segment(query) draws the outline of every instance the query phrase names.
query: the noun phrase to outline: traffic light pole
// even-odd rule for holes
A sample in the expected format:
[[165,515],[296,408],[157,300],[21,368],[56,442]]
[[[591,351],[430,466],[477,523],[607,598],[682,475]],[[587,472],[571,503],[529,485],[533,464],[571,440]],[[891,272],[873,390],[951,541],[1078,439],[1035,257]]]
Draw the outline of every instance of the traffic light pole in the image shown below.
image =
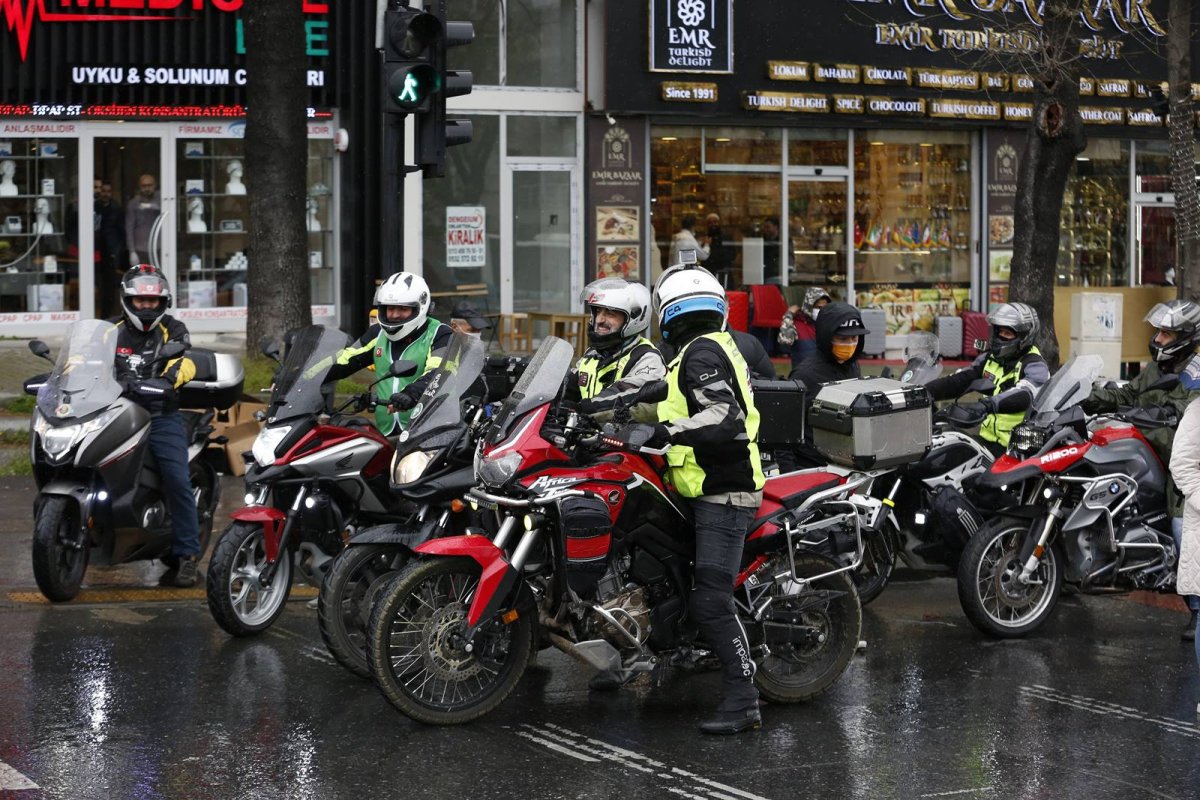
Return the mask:
[[381,222],[379,229],[381,240],[381,262],[377,267],[378,277],[385,278],[403,269],[404,243],[403,239],[404,191],[406,168],[404,148],[405,140],[405,115],[384,114],[381,144],[384,172],[381,182]]

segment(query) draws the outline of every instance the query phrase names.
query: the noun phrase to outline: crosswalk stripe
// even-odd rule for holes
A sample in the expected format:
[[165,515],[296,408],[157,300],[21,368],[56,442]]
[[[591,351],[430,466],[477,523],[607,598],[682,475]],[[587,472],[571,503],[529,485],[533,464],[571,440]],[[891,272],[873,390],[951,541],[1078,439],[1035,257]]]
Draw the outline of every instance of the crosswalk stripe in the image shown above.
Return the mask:
[[14,791],[17,790],[31,790],[40,788],[38,785],[16,770],[4,762],[0,761],[0,790]]

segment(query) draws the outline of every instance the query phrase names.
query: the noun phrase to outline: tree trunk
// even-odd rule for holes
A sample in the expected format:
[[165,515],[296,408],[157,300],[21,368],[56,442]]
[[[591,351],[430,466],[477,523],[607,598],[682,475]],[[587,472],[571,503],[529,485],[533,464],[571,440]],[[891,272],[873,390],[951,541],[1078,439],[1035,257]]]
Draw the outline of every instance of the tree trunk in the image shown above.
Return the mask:
[[1169,118],[1170,154],[1172,189],[1175,196],[1176,256],[1176,282],[1181,300],[1200,301],[1200,194],[1197,190],[1194,146],[1195,140],[1191,86],[1190,47],[1192,0],[1171,0],[1169,8],[1167,56],[1169,91]]
[[1059,354],[1053,318],[1055,285],[1060,238],[1060,221],[1065,187],[1076,157],[1087,145],[1079,109],[1079,79],[1077,63],[1070,57],[1071,49],[1079,46],[1072,39],[1071,16],[1078,11],[1067,4],[1047,8],[1043,39],[1049,66],[1042,75],[1035,75],[1036,91],[1033,120],[1028,132],[1019,170],[1014,212],[1014,238],[1008,299],[1029,304],[1037,311],[1041,325],[1037,345],[1052,367],[1057,367]]
[[245,143],[250,224],[248,262],[247,354],[257,354],[260,340],[267,337],[278,341],[287,330],[311,324],[311,290],[308,270],[306,216],[307,113],[308,95],[305,76],[304,27],[299,0],[256,0],[243,6],[247,69],[247,125]]

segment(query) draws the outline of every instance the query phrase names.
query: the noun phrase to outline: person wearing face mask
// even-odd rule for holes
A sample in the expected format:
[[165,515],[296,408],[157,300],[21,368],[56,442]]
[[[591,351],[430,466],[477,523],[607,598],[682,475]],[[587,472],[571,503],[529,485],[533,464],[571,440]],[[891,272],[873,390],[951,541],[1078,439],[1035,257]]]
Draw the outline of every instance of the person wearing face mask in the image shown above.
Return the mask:
[[821,309],[832,301],[830,295],[820,287],[810,287],[806,291],[802,304],[790,306],[782,318],[782,322],[777,338],[778,343],[782,346],[790,349],[790,357],[793,368],[816,350],[816,336],[815,321]]
[[455,332],[462,333],[480,340],[484,331],[492,327],[491,323],[479,313],[478,309],[472,303],[461,301],[453,307],[451,313],[450,326]]
[[651,300],[649,291],[645,286],[618,278],[605,278],[590,283],[580,296],[588,316],[588,349],[576,364],[576,385],[581,399],[579,410],[589,415],[611,411],[618,399],[634,394],[649,382],[662,379],[666,374],[665,362],[659,351],[644,335],[649,326]]

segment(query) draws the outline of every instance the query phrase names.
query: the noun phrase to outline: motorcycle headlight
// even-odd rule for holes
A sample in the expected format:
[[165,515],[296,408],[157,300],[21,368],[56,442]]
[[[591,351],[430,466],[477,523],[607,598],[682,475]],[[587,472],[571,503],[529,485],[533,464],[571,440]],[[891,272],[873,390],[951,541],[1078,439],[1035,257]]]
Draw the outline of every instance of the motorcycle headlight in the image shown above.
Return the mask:
[[392,483],[398,485],[404,485],[414,482],[420,478],[428,465],[433,459],[436,451],[413,451],[394,461],[392,472]]
[[478,479],[486,485],[496,488],[503,487],[514,477],[522,462],[521,454],[513,452],[494,458],[484,456],[477,458],[476,471]]
[[53,426],[39,413],[35,415],[33,429],[40,436],[43,449],[49,457],[56,460],[61,458],[72,449],[87,436],[101,430],[122,413],[122,408],[113,408],[92,419],[78,424],[63,426]]
[[292,426],[282,426],[284,427],[263,428],[256,438],[252,447],[252,454],[256,462],[261,466],[269,466],[275,463],[276,457],[276,448],[292,430]]
[[1046,439],[1046,431],[1035,426],[1024,424],[1020,424],[1013,429],[1010,438],[1010,449],[1020,454],[1029,454],[1037,452],[1044,446]]

